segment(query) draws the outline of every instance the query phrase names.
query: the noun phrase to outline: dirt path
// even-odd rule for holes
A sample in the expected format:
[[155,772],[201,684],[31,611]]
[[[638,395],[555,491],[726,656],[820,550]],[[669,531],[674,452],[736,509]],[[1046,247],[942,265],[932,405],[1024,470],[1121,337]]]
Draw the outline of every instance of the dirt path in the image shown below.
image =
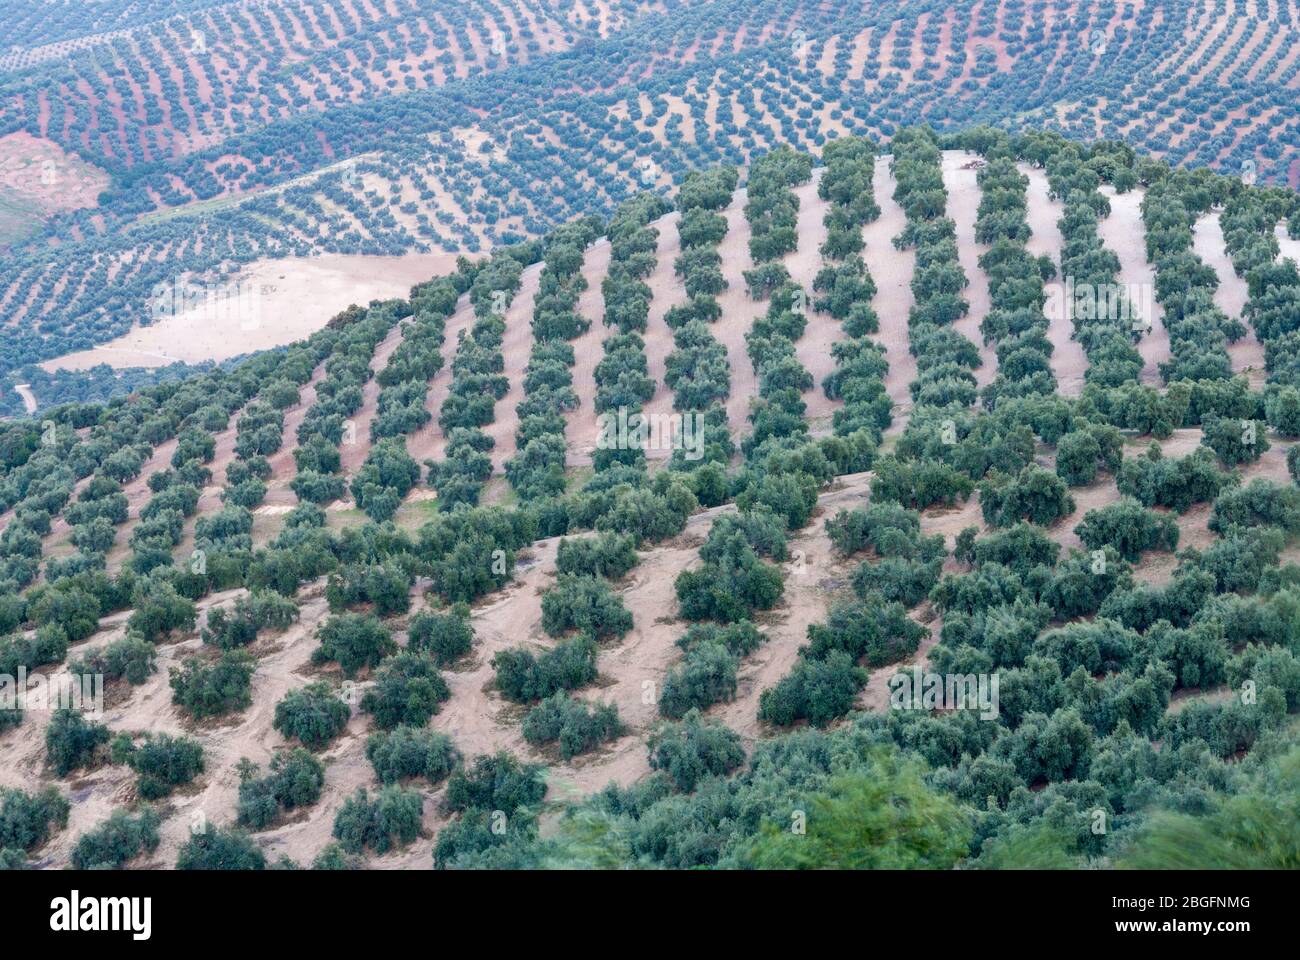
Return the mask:
[[1287,232],[1286,222],[1284,221],[1275,226],[1275,235],[1278,241],[1281,258],[1288,258],[1300,262],[1300,240],[1290,238]]
[[533,341],[531,321],[543,263],[537,263],[525,269],[521,279],[521,286],[505,312],[506,329],[502,345],[504,372],[509,384],[508,392],[495,405],[496,420],[482,429],[495,442],[491,454],[494,473],[503,473],[505,462],[514,456],[518,421],[517,406],[524,397],[523,380]]
[[1141,319],[1150,323],[1150,328],[1136,345],[1144,365],[1139,379],[1144,385],[1159,386],[1162,382],[1157,365],[1168,360],[1170,355],[1169,335],[1163,321],[1164,311],[1154,298],[1155,268],[1147,261],[1145,247],[1145,229],[1140,207],[1145,192],[1135,189],[1119,195],[1107,183],[1099,191],[1110,200],[1111,215],[1098,223],[1098,233],[1104,245],[1119,257],[1120,269],[1117,281],[1128,290],[1131,303],[1142,308]]
[[[1220,284],[1215,293],[1215,302],[1230,318],[1241,319],[1243,308],[1249,297],[1248,287],[1245,280],[1236,274],[1227,251],[1219,214],[1209,214],[1198,219],[1193,228],[1193,248],[1195,253],[1215,270]],[[1246,374],[1252,390],[1260,390],[1266,377],[1263,348],[1250,324],[1244,322],[1247,333],[1241,338],[1227,347],[1234,374]]]
[[718,249],[722,261],[721,268],[729,288],[717,297],[722,310],[721,316],[712,326],[712,333],[725,348],[730,365],[730,395],[725,403],[732,434],[738,436],[748,433],[751,427],[747,419],[750,401],[758,392],[757,379],[746,351],[744,338],[756,319],[766,313],[767,302],[750,299],[742,273],[754,266],[749,251],[750,228],[744,214],[747,193],[743,187],[736,191],[730,205],[722,212],[728,222],[728,230]]
[[566,464],[571,467],[589,466],[598,433],[594,400],[596,388],[594,371],[603,354],[603,342],[610,332],[603,322],[604,306],[601,282],[608,270],[612,249],[607,239],[601,237],[586,250],[582,271],[588,285],[579,298],[576,312],[591,323],[589,329],[573,341],[575,361],[572,371],[573,387],[580,405],[566,414]]
[[[349,420],[353,431],[353,442],[349,442],[346,432],[340,448],[341,472],[350,479],[365,461],[371,447],[370,426],[376,414],[378,396],[382,388],[374,376],[364,384],[362,404]],[[398,321],[377,346],[369,364],[372,371],[378,372],[386,366],[389,358],[403,340],[402,324]]]
[[992,307],[988,279],[977,260],[989,247],[975,242],[975,226],[981,195],[977,180],[977,168],[970,165],[983,162],[976,154],[963,151],[944,151],[942,162],[943,179],[948,195],[947,213],[955,222],[959,261],[970,283],[963,294],[971,306],[969,312],[953,324],[953,328],[979,347],[982,364],[974,373],[978,386],[982,388],[995,378],[997,371],[996,351],[992,345],[985,343],[979,326]]
[[[1018,164],[1019,170],[1030,178],[1027,193],[1027,221],[1032,233],[1026,245],[1029,252],[1036,256],[1049,255],[1057,266],[1058,275],[1053,282],[1059,292],[1062,279],[1059,275],[1063,239],[1060,232],[1059,221],[1064,213],[1063,204],[1050,198],[1050,188],[1044,171],[1026,164]],[[1078,341],[1074,340],[1072,323],[1062,295],[1050,300],[1045,310],[1049,321],[1047,336],[1053,347],[1051,365],[1061,396],[1076,397],[1081,393],[1088,364],[1086,355]],[[1053,302],[1060,304],[1053,309]]]
[[407,437],[407,450],[418,464],[441,453],[440,441],[441,433],[437,421],[451,376],[451,365],[457,346],[457,336],[460,330],[467,330],[472,324],[472,311],[467,293],[459,298],[455,311],[446,320],[441,351],[442,365],[430,380],[425,402],[425,409],[432,416],[430,421]]
[[437,421],[443,404],[449,394],[452,380],[452,366],[462,332],[467,333],[473,326],[475,317],[468,295],[462,295],[453,314],[447,320],[442,351],[443,365],[430,381],[425,407],[432,415],[432,419],[408,438],[407,445],[412,457],[422,464],[425,459],[438,460],[442,458],[447,442]]
[[793,189],[800,202],[797,227],[798,249],[784,258],[784,263],[795,281],[802,285],[808,297],[807,322],[803,335],[795,345],[797,358],[813,377],[814,387],[802,395],[807,407],[806,417],[814,434],[829,430],[829,421],[834,411],[842,406],[842,401],[828,400],[822,387],[823,380],[835,371],[836,366],[831,351],[832,344],[846,337],[841,324],[830,314],[813,309],[812,303],[817,297],[813,290],[814,279],[824,264],[821,248],[827,236],[825,220],[830,204],[817,196],[818,185],[825,168],[816,168],[810,182]]
[[885,349],[889,369],[885,378],[886,389],[894,404],[894,421],[886,435],[902,434],[913,406],[908,386],[916,375],[916,362],[909,352],[908,313],[914,302],[910,284],[914,270],[915,255],[912,250],[898,251],[891,241],[906,228],[906,216],[893,198],[895,182],[890,165],[893,158],[883,155],[876,161],[873,184],[874,194],[882,215],[864,228],[864,259],[878,289],[872,304],[879,316],[880,330],[875,338]]

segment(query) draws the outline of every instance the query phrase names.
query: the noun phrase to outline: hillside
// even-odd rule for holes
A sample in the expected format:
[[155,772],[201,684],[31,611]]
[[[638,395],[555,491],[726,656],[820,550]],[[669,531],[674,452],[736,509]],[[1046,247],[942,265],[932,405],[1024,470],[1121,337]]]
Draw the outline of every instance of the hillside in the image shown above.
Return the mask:
[[[814,4],[792,0],[668,2],[479,2],[446,8],[429,0],[259,3],[174,3],[175,16],[145,23],[127,0],[112,0],[52,17],[14,15],[17,49],[0,69],[0,138],[25,136],[51,156],[76,157],[52,170],[60,185],[78,175],[110,181],[102,193],[50,206],[48,185],[27,180],[16,190],[0,187],[0,242],[12,244],[0,277],[5,372],[74,352],[69,368],[154,366],[178,358],[137,331],[159,312],[159,291],[185,282],[218,296],[239,276],[252,279],[270,317],[292,302],[264,280],[321,253],[349,258],[347,276],[401,281],[401,268],[371,258],[478,251],[545,231],[584,212],[605,216],[639,188],[671,195],[688,170],[722,162],[741,164],[783,142],[814,152],[832,138],[855,133],[886,141],[899,126],[923,121],[944,129],[989,122],[1011,130],[1047,128],[1078,138],[1117,137],[1177,165],[1204,166],[1261,183],[1298,184],[1296,4],[1189,0],[1161,4],[894,0],[869,4]],[[17,413],[20,398],[7,388],[2,399]],[[389,289],[379,284],[361,293],[382,299]],[[278,342],[289,343],[302,332],[292,324]]]
[[[649,190],[546,235],[460,262],[401,297],[348,309],[294,345],[97,404],[61,405],[0,433],[0,673],[105,676],[105,711],[88,717],[40,708],[0,713],[0,780],[29,839],[0,833],[3,862],[124,866],[305,865],[392,868],[595,865],[686,866],[1013,866],[1046,850],[1056,866],[1152,864],[1175,817],[1219,855],[1266,867],[1272,847],[1229,817],[1264,808],[1296,745],[1300,370],[1294,363],[1300,246],[1287,235],[1296,194],[1150,158],[1115,140],[1083,146],[1050,131],[1011,136],[985,126],[942,136],[915,126],[898,130],[881,156],[869,138],[843,137],[816,156],[779,146],[744,169],[718,166],[684,177],[673,203]],[[809,820],[807,846],[781,838],[794,816],[848,802],[865,789],[939,827],[921,843],[904,816],[867,849],[828,833],[834,820]],[[895,677],[915,668],[997,690],[992,704],[899,702]]]

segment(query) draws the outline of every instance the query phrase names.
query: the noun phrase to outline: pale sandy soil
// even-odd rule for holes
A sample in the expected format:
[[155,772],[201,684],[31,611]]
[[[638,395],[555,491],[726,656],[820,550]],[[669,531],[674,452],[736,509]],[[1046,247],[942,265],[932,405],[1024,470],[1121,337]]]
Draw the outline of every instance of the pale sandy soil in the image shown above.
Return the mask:
[[109,174],[83,161],[78,155],[68,153],[55,142],[34,136],[25,131],[17,131],[0,137],[0,197],[6,196],[34,206],[39,214],[46,215],[55,212],[96,206],[99,194],[109,185]]
[[352,304],[364,305],[375,299],[406,298],[413,285],[455,270],[455,255],[441,253],[382,257],[328,254],[317,257],[256,261],[240,275],[240,308],[228,309],[219,305],[200,306],[134,329],[111,342],[42,363],[44,370],[83,369],[105,363],[118,368],[163,366],[180,360],[191,364],[207,360],[221,360],[298,341],[321,329],[331,317]]
[[[1236,274],[1226,248],[1220,217],[1216,214],[1202,216],[1196,223],[1193,230],[1193,248],[1195,253],[1216,271],[1219,282],[1214,301],[1230,318],[1241,319],[1243,308],[1249,297],[1247,282]],[[1247,330],[1246,335],[1228,346],[1233,372],[1246,374],[1252,390],[1260,390],[1266,377],[1263,348],[1250,324],[1244,321]]]
[[874,338],[885,348],[889,369],[884,381],[888,394],[894,402],[894,421],[887,434],[892,435],[903,432],[912,407],[909,385],[916,375],[916,362],[909,352],[908,313],[915,301],[910,286],[916,257],[912,250],[898,251],[891,242],[906,228],[905,214],[892,197],[896,183],[891,170],[892,157],[882,156],[875,164],[873,187],[876,200],[881,209],[881,217],[864,227],[864,259],[877,287],[873,305],[879,317],[880,331]]
[[1105,246],[1119,256],[1120,268],[1117,280],[1135,294],[1140,291],[1140,302],[1145,312],[1142,318],[1152,325],[1136,346],[1144,362],[1140,379],[1142,383],[1154,386],[1161,385],[1158,364],[1169,359],[1170,347],[1168,333],[1163,322],[1163,309],[1154,299],[1154,268],[1146,259],[1145,230],[1140,207],[1145,192],[1135,189],[1123,194],[1117,194],[1107,183],[1099,189],[1110,201],[1111,215],[1098,223],[1098,233]]
[[1275,234],[1277,238],[1280,250],[1280,257],[1287,258],[1300,262],[1300,240],[1291,239],[1288,235],[1285,221],[1275,226]]
[[[350,479],[365,461],[371,447],[370,426],[376,414],[378,396],[382,388],[373,375],[364,385],[362,390],[363,398],[361,406],[352,415],[347,422],[351,430],[345,430],[343,441],[340,445],[341,472]],[[403,340],[403,322],[396,322],[383,340],[378,344],[369,364],[370,368],[377,373],[386,366],[389,358]]]
[[[603,343],[612,331],[604,325],[604,302],[600,284],[608,269],[612,250],[607,239],[601,237],[586,250],[582,272],[588,286],[580,296],[577,308],[579,315],[591,322],[588,330],[573,341],[575,363],[572,369],[573,387],[580,405],[567,413],[566,429],[566,463],[570,466],[589,466],[598,436],[597,416],[594,405],[596,387],[594,371],[603,355]],[[662,322],[661,298],[657,295],[651,304],[647,340],[647,354],[650,358],[650,373],[661,390],[667,389],[662,386],[663,363],[661,356],[657,373],[651,355],[650,341],[657,327],[667,331]],[[659,271],[663,270],[665,238],[676,236],[675,226],[659,222],[660,238],[659,268],[649,281],[652,288],[658,290]],[[675,293],[677,288],[670,288],[668,294]],[[661,321],[656,325],[656,310]]]
[[977,180],[977,169],[971,164],[983,162],[976,154],[964,151],[944,151],[942,162],[943,179],[948,195],[948,214],[955,223],[959,260],[969,282],[963,295],[970,305],[969,312],[953,324],[953,328],[979,347],[982,362],[981,367],[974,371],[978,386],[983,387],[995,378],[997,371],[997,358],[993,344],[985,344],[979,326],[991,308],[988,278],[978,262],[979,256],[989,248],[975,242],[975,226],[981,195]]
[[482,430],[495,441],[491,454],[494,472],[503,473],[505,462],[514,456],[516,442],[515,434],[518,420],[516,409],[519,402],[524,399],[523,380],[533,342],[531,320],[543,264],[537,263],[525,269],[521,279],[521,287],[507,309],[505,319],[507,326],[502,345],[504,372],[509,384],[508,392],[496,403],[497,419]]
[[803,335],[795,345],[797,358],[813,377],[814,387],[802,395],[807,407],[806,416],[815,435],[829,429],[829,419],[842,402],[828,400],[821,384],[836,368],[830,345],[845,337],[841,324],[828,313],[815,310],[812,305],[819,295],[813,291],[814,278],[825,263],[820,251],[827,235],[825,220],[830,204],[818,197],[817,189],[825,168],[816,168],[809,183],[793,189],[800,202],[798,218],[798,249],[782,259],[793,279],[803,287],[808,298],[807,323]]
[[[1063,204],[1050,198],[1050,190],[1044,170],[1020,163],[1017,168],[1029,178],[1027,193],[1027,220],[1032,234],[1026,245],[1029,252],[1036,256],[1049,255],[1057,266],[1058,276],[1054,283],[1060,284],[1059,270],[1063,242],[1058,223],[1064,213]],[[1053,347],[1051,365],[1061,396],[1076,397],[1081,393],[1088,362],[1082,347],[1073,337],[1072,323],[1066,310],[1051,308],[1050,304],[1045,308],[1049,321],[1047,336]]]

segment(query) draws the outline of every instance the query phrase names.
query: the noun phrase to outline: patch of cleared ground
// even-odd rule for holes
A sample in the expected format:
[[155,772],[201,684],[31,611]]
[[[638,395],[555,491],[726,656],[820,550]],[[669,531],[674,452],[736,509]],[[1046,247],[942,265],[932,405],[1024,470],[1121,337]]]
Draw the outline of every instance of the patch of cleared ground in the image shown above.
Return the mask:
[[[408,296],[413,285],[455,270],[456,255],[439,253],[383,257],[341,255],[257,261],[228,285],[196,289],[189,308],[163,316],[147,326],[138,325],[128,333],[105,344],[42,363],[44,370],[82,370],[105,363],[116,368],[155,367],[177,362],[219,361],[305,339],[348,305]],[[158,302],[175,302],[170,292]]]

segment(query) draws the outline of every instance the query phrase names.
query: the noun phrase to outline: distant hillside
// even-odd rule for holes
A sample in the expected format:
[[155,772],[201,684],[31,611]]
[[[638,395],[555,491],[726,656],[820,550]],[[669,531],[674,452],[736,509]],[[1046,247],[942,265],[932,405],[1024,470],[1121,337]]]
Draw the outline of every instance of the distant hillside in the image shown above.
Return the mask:
[[[639,188],[670,194],[687,170],[720,162],[741,163],[781,142],[811,151],[846,133],[888,139],[899,125],[922,121],[941,127],[979,122],[1060,130],[1074,137],[1119,137],[1178,165],[1204,165],[1258,182],[1297,183],[1296,4],[1186,0],[1163,4],[936,2],[812,4],[788,0],[649,3],[551,2],[439,4],[426,1],[249,3],[177,5],[178,17],[142,25],[118,2],[59,10],[48,22],[51,40],[122,29],[106,42],[0,74],[0,129],[50,141],[113,177],[98,204],[47,216],[19,196],[11,215],[31,219],[0,272],[3,362],[13,367],[112,340],[149,317],[155,288],[193,277],[208,285],[261,258],[333,253],[389,255],[413,251],[477,251],[539,233],[581,212],[607,214]],[[22,43],[40,40],[38,22],[20,17]]]

